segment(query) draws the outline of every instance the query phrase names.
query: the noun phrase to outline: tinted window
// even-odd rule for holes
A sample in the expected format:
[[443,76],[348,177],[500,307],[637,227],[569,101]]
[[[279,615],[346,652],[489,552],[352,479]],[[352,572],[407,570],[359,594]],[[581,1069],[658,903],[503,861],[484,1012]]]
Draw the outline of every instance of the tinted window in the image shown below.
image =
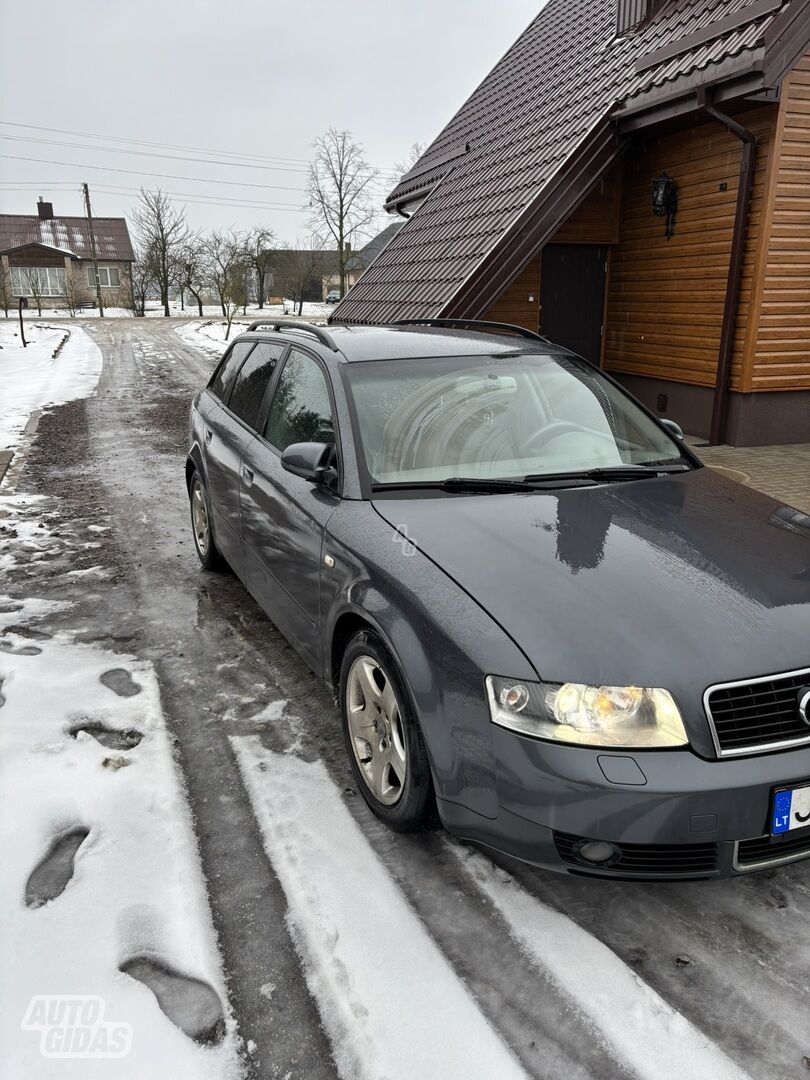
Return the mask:
[[263,437],[281,452],[293,443],[311,441],[315,442],[334,443],[335,439],[330,400],[325,375],[318,363],[308,355],[293,349],[286,361],[274,393]]
[[237,374],[228,403],[230,410],[252,427],[256,426],[265,391],[276,364],[283,353],[285,346],[260,342],[255,347]]
[[219,399],[224,400],[235,373],[253,346],[253,342],[240,342],[235,344],[222,360],[209,385],[209,390]]

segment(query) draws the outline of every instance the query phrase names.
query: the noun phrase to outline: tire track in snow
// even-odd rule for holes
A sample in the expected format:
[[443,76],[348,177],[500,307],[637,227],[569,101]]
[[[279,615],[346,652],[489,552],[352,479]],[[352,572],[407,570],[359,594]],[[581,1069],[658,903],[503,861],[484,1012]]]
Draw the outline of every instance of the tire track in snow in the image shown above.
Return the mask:
[[595,1028],[621,1058],[645,1080],[659,1080],[664,1075],[700,1080],[747,1080],[747,1076],[725,1053],[657,994],[612,951],[569,918],[542,903],[513,880],[504,880],[490,860],[458,842],[446,842],[474,883],[495,906],[532,963],[549,972],[563,991],[589,1016]]
[[390,876],[350,814],[323,764],[268,751],[256,737],[230,739],[263,836],[265,848],[288,899],[290,929],[302,955],[308,986],[317,1000],[341,1076],[354,1080],[416,1080],[526,1079],[526,1073],[482,1013]]

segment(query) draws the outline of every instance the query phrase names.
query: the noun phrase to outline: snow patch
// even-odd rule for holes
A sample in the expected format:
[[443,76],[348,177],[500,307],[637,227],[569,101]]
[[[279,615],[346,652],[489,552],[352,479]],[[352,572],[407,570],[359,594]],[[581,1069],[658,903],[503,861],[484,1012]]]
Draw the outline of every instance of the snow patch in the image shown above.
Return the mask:
[[[307,763],[298,758],[266,750],[256,736],[230,738],[271,861],[287,897],[289,927],[304,964],[307,984],[316,999],[341,1077],[364,1080],[399,1077],[440,1077],[444,1080],[467,1080],[471,1077],[525,1078],[526,1074],[480,1010],[411,907],[350,814],[321,762]],[[269,997],[273,989],[266,983],[260,992]]]
[[0,326],[0,450],[18,446],[31,414],[38,409],[89,396],[94,392],[102,369],[102,353],[81,328],[74,326],[70,328],[71,336],[56,359],[52,359],[52,351],[62,338],[67,327],[44,327],[38,324],[25,328],[30,345],[24,349],[13,323],[9,322]]
[[653,990],[612,951],[570,919],[543,904],[486,858],[455,841],[446,842],[476,886],[485,894],[506,921],[510,932],[530,960],[549,974],[561,989],[594,1024],[594,1036],[603,1038],[642,1080],[661,1080],[662,1076],[683,1077],[692,1080],[746,1080],[746,1075],[721,1050]]
[[[53,638],[38,637],[38,656],[0,654],[0,810],[0,907],[4,913],[3,986],[0,995],[0,1033],[7,1076],[55,1076],[53,1063],[40,1056],[39,1036],[20,1026],[34,995],[97,995],[103,999],[106,1019],[133,1025],[132,1051],[115,1061],[59,1060],[57,1075],[80,1080],[103,1075],[114,1080],[137,1080],[149,1076],[170,1076],[187,1080],[236,1080],[240,1075],[234,1022],[228,1010],[220,962],[190,817],[161,709],[157,680],[151,664],[73,641],[68,633],[58,631]],[[226,1019],[226,1035],[218,1046],[200,1046],[164,1014],[153,991],[118,969],[145,955],[166,968],[202,981],[222,1003]],[[0,631],[30,623],[60,606],[43,600],[9,601],[0,597]],[[90,718],[106,730],[143,735],[111,756],[108,749],[89,734],[74,732]],[[102,683],[102,676],[124,668],[129,676],[112,688]],[[88,833],[81,843],[61,852],[58,839],[78,835],[80,829]],[[134,679],[141,692],[123,697],[117,691]]]

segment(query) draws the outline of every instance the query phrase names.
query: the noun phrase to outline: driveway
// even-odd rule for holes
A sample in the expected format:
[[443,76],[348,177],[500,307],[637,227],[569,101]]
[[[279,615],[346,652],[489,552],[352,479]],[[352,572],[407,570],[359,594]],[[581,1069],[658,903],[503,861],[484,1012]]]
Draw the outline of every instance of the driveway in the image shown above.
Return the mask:
[[[59,511],[64,551],[49,564],[21,549],[3,587],[11,595],[73,601],[70,622],[80,639],[154,664],[166,723],[185,782],[229,998],[242,1041],[244,1074],[259,1077],[323,1078],[534,1077],[542,1078],[701,1077],[798,1078],[808,1076],[810,862],[722,883],[651,885],[563,878],[473,851],[438,832],[416,837],[392,835],[373,818],[352,783],[334,703],[232,576],[202,573],[191,542],[183,474],[189,400],[212,370],[212,357],[176,334],[177,321],[119,319],[84,323],[105,358],[97,395],[45,413],[29,450],[15,459],[4,487],[45,497]],[[737,468],[810,510],[807,447],[793,453],[700,451],[707,461]],[[103,584],[65,575],[100,565]],[[66,617],[54,608],[42,623],[52,633],[62,628]],[[83,545],[90,528],[107,531],[101,548]],[[791,477],[795,462],[805,470],[801,485]]]

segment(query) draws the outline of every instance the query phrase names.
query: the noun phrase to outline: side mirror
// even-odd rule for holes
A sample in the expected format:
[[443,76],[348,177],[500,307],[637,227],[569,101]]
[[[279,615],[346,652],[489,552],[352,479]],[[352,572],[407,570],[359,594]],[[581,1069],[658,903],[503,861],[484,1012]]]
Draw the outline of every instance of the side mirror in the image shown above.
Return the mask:
[[671,419],[659,418],[659,421],[677,440],[684,441],[684,433],[681,427]]
[[291,444],[282,452],[281,463],[283,469],[310,482],[333,486],[337,478],[337,471],[331,463],[334,453],[334,445],[325,443],[304,442]]

